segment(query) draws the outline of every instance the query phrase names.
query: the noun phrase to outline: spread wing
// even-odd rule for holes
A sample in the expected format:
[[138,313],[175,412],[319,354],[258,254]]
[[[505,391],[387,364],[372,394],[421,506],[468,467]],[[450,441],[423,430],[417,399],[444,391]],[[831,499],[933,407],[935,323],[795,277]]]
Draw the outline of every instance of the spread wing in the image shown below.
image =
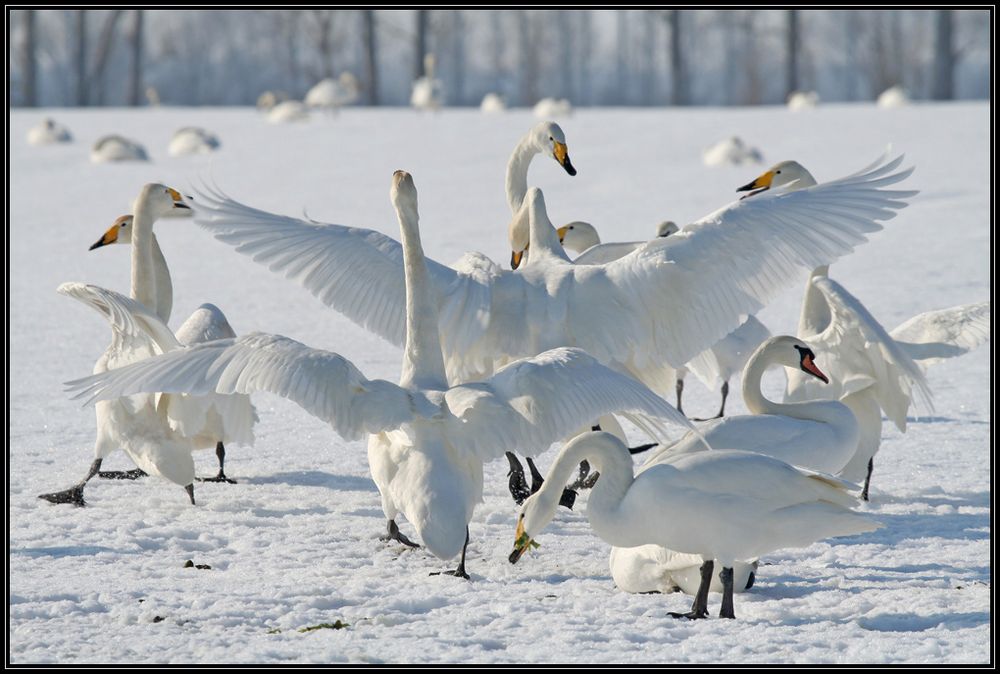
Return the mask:
[[990,339],[991,330],[990,321],[991,312],[990,301],[957,306],[947,309],[926,312],[913,317],[891,331],[890,335],[908,355],[924,367],[944,359],[961,355],[976,348]]

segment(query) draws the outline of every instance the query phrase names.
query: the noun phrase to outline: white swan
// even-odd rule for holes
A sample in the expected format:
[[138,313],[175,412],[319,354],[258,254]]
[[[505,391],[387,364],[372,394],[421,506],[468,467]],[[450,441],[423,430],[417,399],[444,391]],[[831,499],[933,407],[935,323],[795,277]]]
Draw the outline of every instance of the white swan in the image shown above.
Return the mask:
[[601,475],[588,500],[587,517],[596,535],[617,548],[654,544],[704,558],[701,570],[701,584],[690,613],[670,615],[694,619],[707,617],[707,597],[716,559],[722,567],[720,578],[724,589],[720,617],[735,618],[733,603],[733,566],[737,561],[750,560],[777,549],[804,546],[829,537],[862,534],[882,526],[849,509],[858,502],[847,490],[851,485],[830,476],[809,472],[764,455],[749,452],[722,450],[683,455],[634,475],[631,458],[620,441],[608,433],[593,433],[576,437],[561,450],[551,469],[545,485],[522,505],[510,561],[515,564],[555,515],[558,486],[567,480],[581,460],[588,460]]
[[435,57],[431,52],[424,56],[424,75],[413,82],[410,101],[411,106],[419,110],[439,110],[445,103],[444,83],[434,77]]
[[256,104],[257,109],[262,112],[267,112],[274,108],[279,103],[290,99],[288,95],[285,91],[277,91],[267,90],[259,95]]
[[903,107],[910,105],[910,99],[905,89],[899,85],[894,85],[881,93],[878,97],[876,103],[878,108],[889,109]]
[[480,105],[480,110],[482,113],[491,114],[502,113],[506,111],[506,105],[502,96],[493,92],[485,94]]
[[148,161],[148,155],[145,148],[139,143],[116,134],[101,137],[94,145],[91,152],[91,162],[96,163],[127,161]]
[[[742,316],[755,313],[803,267],[811,269],[850,252],[903,206],[913,192],[884,189],[909,175],[910,170],[894,173],[902,158],[880,162],[846,178],[790,193],[777,190],[736,202],[701,219],[673,236],[652,240],[630,254],[606,265],[575,265],[569,261],[546,214],[541,192],[533,187],[527,196],[532,255],[523,271],[505,271],[480,254],[469,254],[458,270],[428,260],[429,272],[441,319],[442,344],[449,381],[468,381],[487,376],[499,365],[558,346],[578,346],[602,362],[627,371],[661,394],[674,386],[672,368],[680,366],[739,326]],[[279,216],[245,206],[217,192],[203,193],[195,203],[196,223],[242,253],[305,286],[329,306],[398,346],[404,342],[405,291],[401,244],[375,231]]]
[[294,100],[285,100],[276,103],[267,111],[267,121],[276,124],[307,121],[309,118],[308,108],[300,101]]
[[468,542],[468,524],[482,495],[483,463],[514,447],[539,452],[583,422],[609,412],[627,411],[659,418],[691,428],[690,422],[642,385],[603,366],[579,349],[557,349],[507,366],[483,383],[447,386],[432,279],[424,259],[418,232],[416,190],[409,175],[398,170],[393,178],[392,199],[400,224],[404,273],[405,344],[400,385],[366,379],[348,360],[334,353],[313,349],[285,337],[256,333],[237,339],[221,340],[170,353],[119,370],[68,383],[71,389],[102,400],[138,391],[246,393],[263,389],[293,400],[348,439],[370,432],[368,454],[371,471],[381,495],[391,537],[412,545],[399,531],[394,518],[402,512],[431,552],[445,560],[463,554],[455,575],[465,576],[465,549]]
[[50,118],[46,118],[36,126],[28,130],[27,137],[28,143],[34,145],[38,145],[64,143],[72,142],[72,135],[66,127],[59,124]]
[[732,136],[718,142],[703,152],[702,157],[704,165],[712,167],[719,166],[741,165],[745,163],[759,163],[763,161],[763,157],[758,149],[750,146],[737,136]]
[[[214,449],[219,463],[219,472],[215,477],[202,479],[206,481],[235,483],[224,473],[225,447],[226,443],[252,446],[254,442],[253,425],[258,419],[248,395],[222,396],[213,394],[198,402],[184,401],[178,397],[170,398],[172,405],[164,404],[170,428],[193,440],[193,449]],[[164,351],[217,339],[237,337],[223,312],[214,305],[205,303],[193,312],[175,333],[176,340],[161,341],[160,350]],[[167,331],[173,303],[172,281],[166,261],[154,232],[150,232],[148,238],[140,236],[134,245],[151,247],[150,255],[133,256],[133,265],[138,260],[150,260],[153,278],[154,296],[152,305],[147,305],[163,322],[163,329]],[[88,250],[92,250],[113,244],[133,246],[134,216],[126,215],[117,218],[115,222]],[[173,212],[190,214],[190,210],[179,201]],[[138,203],[146,196],[143,191],[133,205],[137,211],[142,206]],[[133,297],[144,292],[133,283]],[[140,276],[138,281],[142,284],[149,282],[145,276]]]
[[805,91],[795,91],[788,95],[787,106],[791,111],[799,111],[808,109],[812,109],[818,106],[820,98],[817,92],[813,91],[803,92]]
[[550,97],[546,97],[538,101],[533,107],[533,114],[539,118],[550,118],[555,117],[568,116],[572,114],[573,110],[571,103],[566,99],[559,99]]
[[184,127],[175,132],[168,147],[168,155],[173,156],[179,156],[195,154],[207,154],[216,150],[221,146],[218,137],[214,134],[200,127]]
[[534,156],[541,153],[551,156],[559,163],[570,176],[576,176],[576,171],[569,157],[565,136],[560,126],[553,122],[542,122],[537,124],[518,142],[508,161],[505,182],[507,199],[512,215],[508,228],[508,237],[512,253],[510,262],[512,269],[517,269],[522,262],[529,244],[530,232],[528,212],[524,202],[528,190],[527,179],[528,168]]
[[[699,555],[677,552],[656,544],[649,544],[628,548],[612,547],[608,565],[616,586],[626,593],[660,593],[665,594],[680,591],[688,595],[696,595],[701,583],[700,568],[704,561]],[[753,586],[758,563],[737,561],[733,567],[733,593],[741,593]],[[721,580],[717,574],[712,577],[709,592],[722,593],[724,588]]]
[[357,101],[360,94],[358,81],[351,72],[344,71],[337,79],[327,78],[320,81],[309,90],[304,99],[304,105],[313,108],[321,108],[333,111]]

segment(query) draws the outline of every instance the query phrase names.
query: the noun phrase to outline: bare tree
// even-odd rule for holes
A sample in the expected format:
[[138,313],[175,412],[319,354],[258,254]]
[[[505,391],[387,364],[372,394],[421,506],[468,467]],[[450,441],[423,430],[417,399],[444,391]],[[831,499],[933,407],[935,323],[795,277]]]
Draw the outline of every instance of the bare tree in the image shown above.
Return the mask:
[[953,46],[953,10],[936,10],[935,15],[935,32],[932,89],[931,96],[933,100],[951,100],[954,96],[954,84],[955,52]]
[[76,69],[76,105],[83,106],[87,105],[88,86],[87,79],[87,15],[85,10],[77,10],[76,19],[76,47],[77,49],[75,63]]
[[683,58],[681,19],[681,10],[668,10],[665,16],[668,23],[670,35],[670,67],[672,88],[671,99],[671,105],[686,105],[688,101],[688,85]]
[[558,10],[556,17],[558,28],[557,32],[559,37],[559,77],[560,95],[568,98],[576,104],[575,70],[573,64],[574,32],[571,23],[573,16],[569,10]]
[[628,79],[628,45],[629,41],[628,18],[627,10],[616,10],[617,35],[616,44],[616,80],[613,94],[619,103],[625,103],[629,95]]
[[417,79],[425,75],[424,68],[424,58],[428,50],[427,40],[429,19],[429,10],[416,10],[416,33],[414,78]]
[[106,19],[99,37],[93,70],[88,78],[87,87],[95,91],[94,102],[101,106],[104,102],[104,84],[106,68],[110,53],[115,43],[114,37],[116,26],[125,10],[112,10]]
[[132,106],[140,105],[142,88],[143,27],[143,10],[138,9],[133,12],[133,22],[131,36],[132,55],[129,81],[128,104]]
[[536,40],[533,39],[532,18],[527,10],[517,10],[517,34],[519,61],[520,96],[522,104],[532,105],[538,101],[539,57],[539,52]]
[[316,42],[321,61],[320,66],[319,79],[332,78],[335,73],[333,34],[333,27],[336,10],[312,10],[312,14],[315,20],[315,28]]
[[799,89],[798,71],[799,33],[799,18],[797,10],[786,10],[786,80],[785,93],[786,97]]
[[374,10],[362,10],[364,25],[365,55],[365,83],[369,104],[375,106],[379,105],[378,88],[377,35],[377,29]]
[[465,28],[464,21],[461,10],[453,10],[451,14],[452,26],[452,58],[454,66],[452,92],[450,98],[456,103],[461,104],[464,97],[465,63],[465,46],[464,42]]
[[37,93],[37,38],[35,10],[25,10],[24,16],[25,36],[23,47],[23,59],[24,75],[23,82],[24,106],[34,107],[38,104]]
[[580,13],[580,38],[578,42],[581,46],[579,64],[580,95],[582,104],[590,104],[592,100],[591,56],[594,43],[591,11],[585,10]]

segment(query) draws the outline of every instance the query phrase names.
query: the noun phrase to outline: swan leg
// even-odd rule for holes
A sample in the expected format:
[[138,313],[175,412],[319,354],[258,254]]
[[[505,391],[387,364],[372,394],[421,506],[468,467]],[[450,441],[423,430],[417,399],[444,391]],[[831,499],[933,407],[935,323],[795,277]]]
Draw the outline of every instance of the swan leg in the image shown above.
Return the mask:
[[676,409],[683,414],[682,403],[682,394],[684,387],[684,381],[682,378],[678,378],[676,382],[675,387],[677,402]]
[[91,465],[88,473],[83,480],[72,488],[58,492],[38,495],[38,497],[56,504],[71,503],[79,507],[86,506],[83,495],[85,485],[94,475],[98,474],[102,462],[102,458],[97,458]]
[[759,560],[753,562],[753,570],[748,576],[747,582],[744,589],[747,590],[751,589],[755,583],[755,573],[757,569],[759,564]]
[[700,568],[701,579],[700,584],[690,611],[686,613],[682,613],[670,612],[669,615],[674,618],[700,619],[708,617],[708,596],[714,568],[714,560],[710,559],[702,564]]
[[517,457],[513,453],[508,451],[504,453],[510,465],[510,470],[507,475],[509,479],[509,490],[516,504],[521,505],[531,494],[526,481],[523,467]]
[[134,480],[139,478],[149,476],[146,472],[141,469],[137,468],[129,471],[103,471],[97,473],[98,477],[102,479],[130,480]]
[[196,505],[195,500],[193,483],[184,487],[184,488],[188,495],[190,499],[192,505]]
[[719,615],[720,618],[724,618],[735,619],[733,598],[734,590],[733,571],[732,567],[724,567],[719,575],[723,585],[723,597]]
[[722,396],[721,406],[716,418],[721,418],[724,416],[724,412],[726,401],[729,391],[729,384],[728,380],[723,383],[721,390]]
[[468,525],[466,528],[466,538],[462,550],[460,562],[458,566],[455,570],[439,572],[433,572],[428,575],[432,576],[437,575],[449,575],[463,578],[467,580],[471,580],[465,569],[466,552],[469,541],[469,536]]
[[419,549],[420,545],[413,542],[400,532],[397,524],[392,520],[387,520],[387,535],[379,539],[384,541],[395,540],[406,546]]
[[216,446],[216,453],[219,463],[219,471],[218,475],[212,478],[197,478],[203,482],[225,482],[231,484],[236,484],[237,482],[227,477],[224,472],[224,468],[225,450],[223,442],[219,441]]
[[869,488],[872,474],[873,470],[873,456],[868,463],[867,473],[862,492],[861,493],[861,499],[865,501],[869,501]]

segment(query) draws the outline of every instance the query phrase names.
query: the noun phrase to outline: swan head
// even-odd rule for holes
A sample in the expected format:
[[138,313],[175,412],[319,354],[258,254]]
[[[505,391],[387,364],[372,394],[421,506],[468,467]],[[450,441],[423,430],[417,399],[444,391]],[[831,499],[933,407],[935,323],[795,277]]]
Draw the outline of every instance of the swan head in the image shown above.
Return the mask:
[[793,369],[799,369],[808,374],[819,379],[825,383],[829,383],[829,379],[818,367],[815,363],[815,354],[807,343],[800,339],[790,336],[778,336],[767,341],[759,349],[762,353],[765,349],[771,358],[771,362]]
[[390,200],[398,212],[405,213],[409,222],[416,223],[418,219],[417,192],[412,177],[408,172],[401,170],[394,171],[390,193]]
[[116,244],[130,244],[131,242],[133,215],[129,214],[120,216],[115,220],[113,224],[88,250],[93,250],[107,245]]
[[540,152],[549,154],[560,164],[569,175],[575,176],[577,172],[570,161],[565,136],[560,126],[553,122],[542,122],[534,127],[531,134],[534,146]]
[[737,191],[752,191],[748,196],[752,196],[768,189],[780,187],[794,183],[793,189],[800,189],[818,184],[809,171],[796,161],[781,161],[772,167],[752,181],[737,189]]
[[664,238],[680,231],[680,228],[672,221],[662,221],[657,227],[657,232],[656,236],[659,238]]
[[581,221],[575,221],[557,229],[557,233],[560,241],[564,247],[578,253],[581,253],[593,246],[601,243],[599,235],[595,228],[591,224]]
[[515,536],[514,548],[509,557],[510,563],[515,564],[529,548],[536,548],[540,545],[532,539],[549,524],[555,515],[558,505],[558,499],[561,495],[561,490],[553,490],[541,489],[530,496],[525,501],[519,515]]
[[140,205],[144,205],[155,220],[165,216],[191,215],[191,210],[186,202],[186,198],[177,190],[158,183],[147,183],[131,206],[134,214],[140,211]]

